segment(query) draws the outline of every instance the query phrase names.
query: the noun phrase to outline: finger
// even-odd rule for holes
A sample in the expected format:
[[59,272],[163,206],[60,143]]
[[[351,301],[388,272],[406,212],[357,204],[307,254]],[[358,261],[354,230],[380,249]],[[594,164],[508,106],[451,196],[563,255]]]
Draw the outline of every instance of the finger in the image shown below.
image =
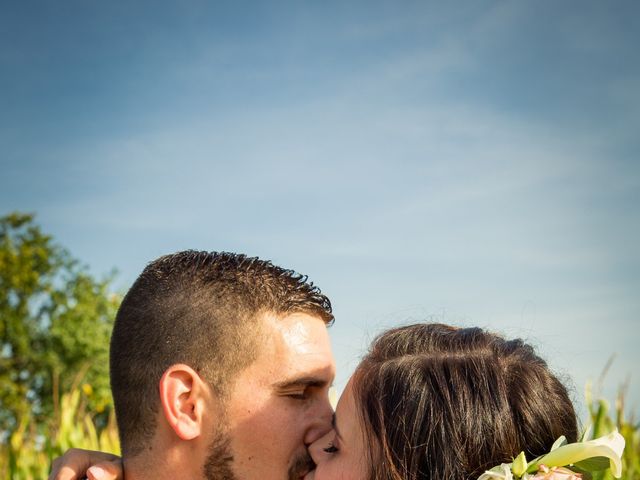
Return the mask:
[[84,450],[75,448],[71,448],[63,456],[55,459],[52,463],[52,470],[47,480],[79,480],[84,478],[85,472],[93,465],[97,465],[103,462],[113,461],[118,459],[117,465],[120,466],[119,457],[114,455],[101,452]]
[[79,480],[84,472],[90,465],[89,460],[86,454],[82,454],[83,451],[78,449],[69,449],[64,455],[53,460],[51,467],[51,472],[47,480]]
[[60,459],[59,457],[55,459],[54,459],[52,463],[51,464],[51,471],[48,477],[48,480],[55,480],[57,477],[58,471],[60,468]]
[[[53,469],[47,480],[78,480],[83,477],[79,473],[78,475],[78,471],[71,467],[66,465],[59,466],[54,472]],[[84,471],[84,467],[83,469],[80,471]]]
[[123,478],[122,465],[119,459],[113,461],[97,463],[89,468],[86,473],[88,480],[118,480]]

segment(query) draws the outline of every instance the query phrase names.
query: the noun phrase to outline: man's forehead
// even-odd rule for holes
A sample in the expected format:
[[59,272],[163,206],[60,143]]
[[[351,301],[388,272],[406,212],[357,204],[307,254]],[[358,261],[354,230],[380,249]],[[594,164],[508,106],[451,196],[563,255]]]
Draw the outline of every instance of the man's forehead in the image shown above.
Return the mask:
[[326,324],[321,318],[304,313],[293,313],[295,314],[277,316],[272,314],[268,314],[264,316],[265,337],[269,337],[274,346],[281,346],[302,353],[306,351],[314,351],[324,349],[330,349],[330,342]]
[[297,321],[286,325],[280,325],[279,331],[280,330],[286,347],[295,350],[295,352],[301,354],[310,353],[317,349],[319,339],[317,329],[310,329],[306,323],[301,321]]
[[278,378],[271,383],[275,385],[287,383],[321,383],[331,382],[335,373],[335,366],[326,325],[321,319],[305,314],[296,313],[285,317],[271,317],[266,319],[267,329],[266,342],[261,361],[269,362],[276,371]]

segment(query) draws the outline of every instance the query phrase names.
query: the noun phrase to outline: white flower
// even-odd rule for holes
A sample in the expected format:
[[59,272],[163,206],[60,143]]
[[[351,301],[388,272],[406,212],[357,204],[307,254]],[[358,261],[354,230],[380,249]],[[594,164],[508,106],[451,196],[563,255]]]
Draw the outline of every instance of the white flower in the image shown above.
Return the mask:
[[616,430],[610,434],[593,440],[567,444],[565,438],[561,437],[554,443],[551,452],[528,463],[523,452],[518,455],[511,464],[502,464],[486,471],[477,480],[511,480],[515,478],[521,480],[582,480],[582,475],[564,467],[575,465],[578,469],[589,472],[607,469],[607,459],[613,477],[620,478],[622,471],[622,462],[621,458],[625,445],[625,439]]
[[485,471],[485,473],[480,476],[478,480],[513,480],[513,476],[511,470],[511,464],[502,464],[491,469],[492,470]]
[[582,461],[599,457],[604,457],[609,459],[609,466],[614,477],[620,478],[622,469],[621,457],[625,444],[624,438],[616,430],[610,434],[593,440],[564,445],[537,459],[532,465],[538,466],[543,465],[550,467],[559,467],[576,464]]

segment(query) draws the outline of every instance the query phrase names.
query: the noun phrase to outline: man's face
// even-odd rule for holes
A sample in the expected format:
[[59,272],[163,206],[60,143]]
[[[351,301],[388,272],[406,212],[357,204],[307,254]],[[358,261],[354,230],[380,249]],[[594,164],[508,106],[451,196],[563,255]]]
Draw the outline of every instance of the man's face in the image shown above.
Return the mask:
[[241,480],[284,480],[301,478],[309,469],[309,458],[306,447],[331,430],[332,409],[329,401],[328,392],[335,376],[335,367],[326,326],[322,320],[306,314],[293,314],[283,318],[265,315],[263,328],[265,338],[256,361],[241,373],[232,387],[226,405],[226,436],[230,441],[230,452],[233,457],[231,468],[236,477]]

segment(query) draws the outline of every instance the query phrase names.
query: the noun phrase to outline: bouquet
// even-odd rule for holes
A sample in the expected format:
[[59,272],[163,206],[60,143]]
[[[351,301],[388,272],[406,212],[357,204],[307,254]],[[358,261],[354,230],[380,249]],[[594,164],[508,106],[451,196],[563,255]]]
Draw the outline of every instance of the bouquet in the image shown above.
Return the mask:
[[588,441],[584,440],[569,445],[563,435],[553,445],[550,452],[528,462],[523,451],[518,455],[512,463],[499,465],[487,471],[478,478],[478,480],[568,480],[589,479],[592,473],[609,469],[615,478],[620,478],[622,471],[622,463],[621,459],[625,444],[624,438],[616,430],[608,435]]

